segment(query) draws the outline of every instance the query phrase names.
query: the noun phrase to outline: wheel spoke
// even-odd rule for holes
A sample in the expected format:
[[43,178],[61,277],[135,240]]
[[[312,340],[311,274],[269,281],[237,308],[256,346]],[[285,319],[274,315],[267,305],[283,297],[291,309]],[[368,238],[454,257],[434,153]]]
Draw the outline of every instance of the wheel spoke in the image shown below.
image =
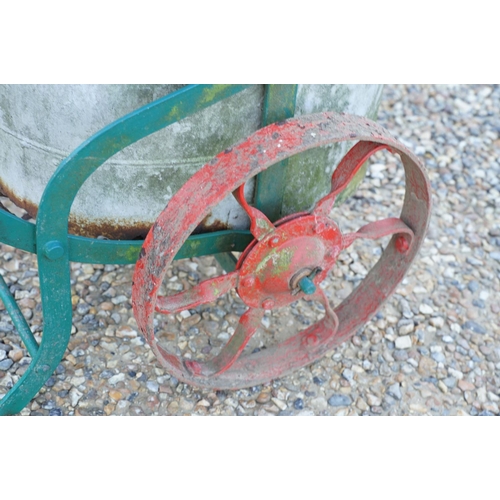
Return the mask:
[[332,174],[331,188],[331,192],[319,201],[313,210],[313,214],[328,216],[334,205],[336,198],[348,185],[365,162],[369,157],[378,151],[383,149],[387,149],[387,146],[379,143],[371,142],[360,142],[353,146],[350,150],[344,157]]
[[210,376],[223,373],[230,368],[239,357],[250,339],[256,331],[261,325],[261,320],[264,314],[264,310],[251,308],[242,315],[236,331],[228,342],[222,349],[220,353],[208,362],[202,363],[186,360],[185,364],[190,371],[195,375]]
[[217,298],[235,288],[237,284],[239,274],[238,270],[234,272],[204,281],[190,289],[172,296],[158,297],[156,308],[157,312],[165,314],[174,314],[186,309],[195,307],[216,300]]
[[343,235],[343,249],[347,248],[357,239],[363,238],[374,240],[386,236],[399,233],[406,235],[405,241],[408,247],[410,246],[414,236],[413,231],[399,218],[389,218],[369,223],[363,226],[356,232]]
[[244,184],[232,193],[233,195],[249,216],[251,221],[250,230],[254,237],[259,241],[262,239],[275,229],[275,227],[269,219],[261,211],[254,207],[251,207],[246,200],[244,194]]
[[325,307],[326,324],[322,326],[324,326],[332,331],[332,335],[334,335],[338,328],[339,323],[338,318],[336,314],[331,307],[330,303],[323,290],[318,287],[313,295],[305,296],[304,299],[308,301],[312,301],[317,300]]

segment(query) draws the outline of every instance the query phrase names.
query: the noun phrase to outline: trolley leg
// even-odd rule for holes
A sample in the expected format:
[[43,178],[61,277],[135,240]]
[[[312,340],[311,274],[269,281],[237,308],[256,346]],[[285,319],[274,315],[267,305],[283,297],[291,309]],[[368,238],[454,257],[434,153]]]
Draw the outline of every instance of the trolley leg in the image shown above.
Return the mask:
[[[33,360],[29,367],[21,378],[0,402],[0,415],[11,415],[19,413],[35,396],[47,381],[55,370],[60,362],[62,358],[69,340],[71,329],[70,325],[64,334],[52,335],[50,330],[45,330],[44,335],[37,354]],[[58,337],[59,341],[55,342],[50,338]]]
[[[58,263],[42,262],[39,255],[40,284],[44,322],[44,326],[42,340],[35,353],[31,364],[21,378],[7,394],[0,401],[0,415],[10,415],[18,413],[29,403],[50,377],[59,364],[64,354],[70,338],[72,323],[72,313],[70,279],[69,262],[67,258],[61,258]],[[27,345],[28,350],[34,350]]]

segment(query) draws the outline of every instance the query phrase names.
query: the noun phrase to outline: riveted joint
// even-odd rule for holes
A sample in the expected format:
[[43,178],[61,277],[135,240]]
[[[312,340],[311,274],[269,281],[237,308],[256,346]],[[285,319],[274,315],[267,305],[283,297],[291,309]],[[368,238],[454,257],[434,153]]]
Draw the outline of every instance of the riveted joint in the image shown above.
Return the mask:
[[243,278],[241,282],[241,285],[245,287],[253,287],[255,284],[255,277],[250,275]]
[[46,243],[43,248],[43,252],[46,257],[50,260],[57,260],[64,256],[65,251],[63,246],[61,242],[56,240],[54,240]]
[[410,246],[405,236],[401,235],[399,236],[398,236],[395,242],[396,249],[399,253],[404,254],[408,251]]

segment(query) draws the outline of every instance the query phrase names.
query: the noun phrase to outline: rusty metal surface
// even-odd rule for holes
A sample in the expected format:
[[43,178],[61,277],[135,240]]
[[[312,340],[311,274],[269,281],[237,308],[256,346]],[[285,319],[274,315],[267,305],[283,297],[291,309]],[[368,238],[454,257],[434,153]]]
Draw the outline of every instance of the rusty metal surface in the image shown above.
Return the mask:
[[[119,152],[85,182],[75,200],[69,219],[69,229],[72,234],[93,237],[101,236],[111,239],[142,239],[170,198],[187,179],[217,152],[253,132],[260,124],[260,103],[263,97],[263,86],[255,85],[218,102],[215,98],[211,106],[192,115],[183,117],[181,105],[172,110],[179,114],[177,122]],[[0,188],[13,202],[35,218],[43,191],[56,168],[71,152],[101,129],[125,115],[166,96],[185,89],[185,85],[0,85]],[[200,232],[212,231],[222,227],[245,226],[246,220],[238,221],[244,213],[232,198],[229,203],[215,209],[212,217],[201,223]],[[213,85],[206,97],[211,99],[220,86]]]
[[[138,326],[163,366],[177,378],[193,385],[216,388],[238,388],[261,384],[299,368],[321,357],[329,350],[354,334],[358,327],[368,320],[395,289],[415,257],[425,235],[430,215],[430,186],[422,166],[417,158],[380,126],[364,118],[333,113],[321,113],[271,125],[254,133],[246,140],[218,155],[191,178],[172,199],[148,234],[134,273],[132,303]],[[228,194],[241,187],[251,177],[273,164],[299,152],[342,141],[359,141],[344,158],[332,176],[331,191],[315,205],[311,213],[300,213],[286,218],[274,226],[264,216],[246,203],[237,191],[236,196],[251,218],[251,229],[256,239],[242,255],[235,272],[208,281],[192,290],[161,299],[158,309],[163,312],[171,312],[213,300],[233,287],[250,309],[242,316],[237,330],[218,356],[209,360],[184,360],[160,346],[156,341],[152,319],[158,304],[158,292],[168,267],[181,245],[212,207]],[[406,173],[406,194],[400,218],[391,218],[367,224],[354,233],[342,234],[328,214],[338,195],[361,167],[367,158],[381,148],[387,148],[401,157]],[[392,234],[392,238],[378,262],[351,295],[334,309],[318,286],[334,264],[338,253],[358,238],[374,239]],[[299,298],[319,301],[325,308],[324,319],[283,342],[256,353],[244,354],[244,347],[258,326],[264,310],[288,304]],[[310,296],[291,285],[294,277],[308,269],[316,290]]]
[[[157,216],[180,187],[216,153],[247,136],[259,128],[264,90],[262,85],[255,85],[190,117],[185,118],[161,131],[118,153],[86,181],[75,200],[69,219],[70,234],[92,237],[102,236],[109,239],[143,239]],[[35,219],[44,188],[60,162],[98,130],[123,115],[183,87],[176,85],[0,85],[0,189],[18,206]],[[371,116],[376,112],[381,90],[381,85],[298,85],[296,114],[329,109]],[[329,175],[343,153],[335,149],[312,159],[302,159],[288,169],[295,174],[286,182],[289,188],[284,200],[285,210],[292,211],[295,203],[303,202],[326,184],[321,181]],[[194,231],[199,233],[227,229],[247,229],[248,218],[233,197],[229,196],[216,205]],[[249,194],[253,192],[253,180],[246,183]]]

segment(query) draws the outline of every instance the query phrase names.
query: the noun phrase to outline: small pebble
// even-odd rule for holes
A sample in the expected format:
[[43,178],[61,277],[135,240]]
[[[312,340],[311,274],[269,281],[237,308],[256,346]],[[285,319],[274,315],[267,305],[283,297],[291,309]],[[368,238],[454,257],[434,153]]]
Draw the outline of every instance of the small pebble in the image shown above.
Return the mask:
[[328,405],[336,407],[337,406],[349,406],[352,402],[351,398],[349,396],[342,394],[334,394],[327,400],[328,404]]
[[304,407],[304,403],[303,399],[299,398],[297,398],[294,402],[294,408],[298,410],[302,410]]
[[430,306],[424,303],[422,304],[420,304],[419,309],[420,313],[427,315],[431,315],[434,311],[434,309]]
[[463,326],[464,329],[467,329],[472,331],[475,333],[484,334],[486,333],[486,329],[475,321],[470,320],[466,322],[465,322]]
[[271,399],[271,392],[269,391],[262,391],[258,396],[256,399],[257,403],[262,404],[268,403]]
[[387,390],[387,394],[389,394],[389,395],[397,400],[401,400],[402,396],[400,385],[399,383],[395,383],[390,386]]
[[412,342],[410,336],[402,336],[404,337],[400,337],[396,338],[395,344],[397,349],[408,349],[412,346]]
[[159,385],[157,382],[153,381],[148,381],[146,384],[147,389],[152,392],[158,392],[159,390]]

